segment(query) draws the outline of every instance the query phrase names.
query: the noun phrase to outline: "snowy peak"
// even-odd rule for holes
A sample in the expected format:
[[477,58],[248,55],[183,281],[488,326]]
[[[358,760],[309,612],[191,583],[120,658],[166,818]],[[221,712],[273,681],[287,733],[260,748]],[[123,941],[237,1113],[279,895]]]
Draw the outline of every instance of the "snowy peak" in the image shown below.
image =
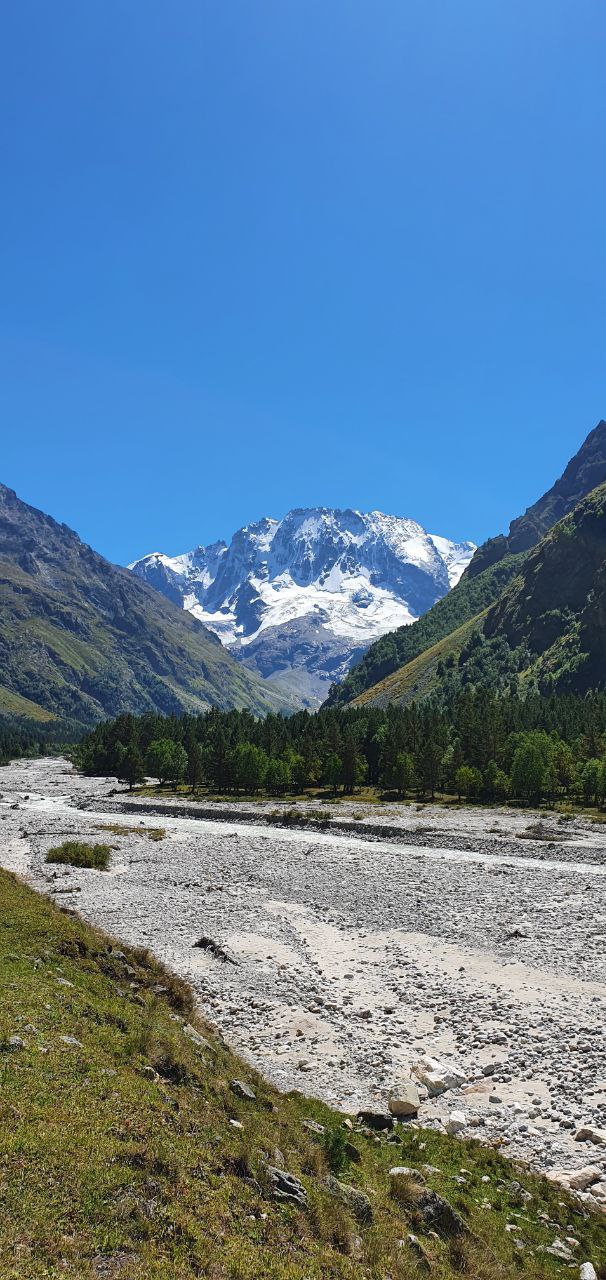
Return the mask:
[[265,517],[236,531],[229,545],[220,541],[171,558],[155,551],[128,567],[165,595],[180,602],[233,649],[234,655],[266,676],[286,681],[295,667],[299,691],[306,682],[314,692],[301,700],[312,706],[373,640],[395,627],[414,621],[457,582],[475,549],[472,542],[455,543],[439,535],[429,535],[416,521],[382,513],[317,507],[290,510],[281,521]]

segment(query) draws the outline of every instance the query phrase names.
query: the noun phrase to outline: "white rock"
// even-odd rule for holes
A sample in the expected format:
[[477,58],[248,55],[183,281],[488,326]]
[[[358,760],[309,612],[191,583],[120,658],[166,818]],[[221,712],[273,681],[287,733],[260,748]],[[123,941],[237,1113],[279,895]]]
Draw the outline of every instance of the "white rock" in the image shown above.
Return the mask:
[[405,1117],[417,1115],[420,1104],[420,1097],[418,1088],[414,1081],[407,1080],[400,1083],[391,1090],[388,1096],[388,1109],[393,1117]]
[[428,1057],[420,1060],[412,1069],[415,1076],[427,1089],[430,1097],[436,1096],[450,1089],[456,1088],[466,1083],[466,1076],[459,1068],[450,1063],[441,1062]]
[[579,1280],[598,1280],[596,1271],[593,1265],[589,1260],[581,1265],[579,1273]]
[[419,1170],[408,1166],[394,1166],[389,1171],[389,1177],[393,1179],[406,1178],[422,1183],[425,1181],[423,1173]]
[[463,1130],[466,1126],[466,1118],[464,1113],[459,1110],[454,1110],[450,1115],[444,1126],[447,1133],[451,1135],[455,1135]]

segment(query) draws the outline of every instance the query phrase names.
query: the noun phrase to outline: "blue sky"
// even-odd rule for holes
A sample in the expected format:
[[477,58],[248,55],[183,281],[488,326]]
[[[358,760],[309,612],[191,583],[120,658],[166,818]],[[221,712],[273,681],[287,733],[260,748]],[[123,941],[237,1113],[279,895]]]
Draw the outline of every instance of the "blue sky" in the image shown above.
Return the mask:
[[261,514],[282,515],[291,505],[340,505],[412,515],[434,532],[478,540],[501,529],[545,489],[606,409],[605,240],[606,8],[600,0],[167,0],[19,0],[0,15],[0,116],[3,192],[0,207],[0,349],[1,479],[119,562],[157,548],[173,552],[222,536]]

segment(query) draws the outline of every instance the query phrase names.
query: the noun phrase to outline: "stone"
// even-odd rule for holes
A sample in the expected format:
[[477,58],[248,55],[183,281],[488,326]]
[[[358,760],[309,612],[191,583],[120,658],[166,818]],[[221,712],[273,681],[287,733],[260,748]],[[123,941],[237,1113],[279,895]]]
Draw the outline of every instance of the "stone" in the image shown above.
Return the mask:
[[414,1081],[406,1080],[393,1087],[388,1096],[388,1106],[390,1114],[396,1118],[404,1118],[417,1115],[420,1105],[420,1097],[418,1088]]
[[394,1166],[389,1171],[389,1179],[396,1181],[402,1178],[408,1178],[420,1184],[424,1185],[426,1180],[424,1175],[419,1169],[407,1166]]
[[25,1048],[25,1041],[20,1037],[16,1035],[12,1035],[9,1039],[7,1043],[10,1051],[18,1051]]
[[563,1261],[570,1262],[574,1258],[571,1249],[562,1241],[556,1237],[550,1246],[546,1246],[542,1251]]
[[320,1135],[325,1132],[325,1126],[311,1119],[305,1119],[302,1123],[303,1127],[307,1129],[310,1132]]
[[394,1120],[392,1116],[393,1115],[366,1110],[358,1111],[357,1118],[360,1123],[373,1130],[378,1131],[389,1130],[393,1128]]
[[256,1101],[256,1094],[246,1083],[238,1079],[231,1080],[230,1088],[235,1095],[246,1101]]
[[587,1141],[597,1145],[606,1145],[606,1129],[598,1128],[590,1124],[584,1124],[578,1130],[575,1135],[575,1141],[579,1142],[583,1141]]
[[267,1165],[266,1171],[270,1184],[270,1198],[280,1203],[286,1203],[295,1205],[301,1208],[307,1208],[307,1195],[303,1186],[299,1179],[292,1174],[275,1166]]
[[412,1069],[415,1076],[427,1089],[430,1097],[438,1096],[442,1093],[454,1088],[458,1088],[468,1081],[461,1069],[450,1063],[444,1063],[428,1057],[420,1060]]
[[466,1127],[466,1118],[464,1113],[459,1110],[454,1110],[450,1115],[444,1126],[447,1133],[452,1136],[456,1135]]
[[431,1190],[425,1190],[419,1202],[419,1209],[425,1223],[428,1228],[436,1231],[438,1235],[449,1238],[463,1235],[467,1233],[468,1229],[463,1219],[446,1199]]
[[591,1261],[586,1261],[580,1266],[579,1275],[579,1280],[598,1280],[597,1273]]
[[408,1233],[405,1241],[399,1242],[403,1245],[407,1245],[414,1255],[417,1261],[417,1267],[426,1272],[431,1270],[431,1261],[429,1256],[417,1236],[412,1233]]
[[601,1179],[601,1169],[596,1166],[589,1165],[570,1173],[567,1178],[568,1185],[571,1189],[583,1191]]
[[190,1024],[183,1024],[183,1032],[198,1048],[211,1049],[210,1043]]
[[373,1211],[369,1197],[363,1192],[353,1186],[340,1182],[334,1175],[330,1174],[325,1179],[325,1184],[330,1193],[340,1200],[350,1211],[357,1221],[364,1225],[369,1225],[373,1219]]
[[82,1042],[74,1036],[70,1035],[61,1035],[59,1038],[61,1042],[70,1047],[82,1047]]

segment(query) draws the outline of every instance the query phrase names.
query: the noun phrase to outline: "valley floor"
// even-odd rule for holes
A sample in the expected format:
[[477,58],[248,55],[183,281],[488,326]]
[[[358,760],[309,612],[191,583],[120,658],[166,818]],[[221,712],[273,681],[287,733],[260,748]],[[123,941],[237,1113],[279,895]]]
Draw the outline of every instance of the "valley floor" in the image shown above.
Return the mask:
[[[574,1140],[582,1124],[606,1131],[606,830],[579,818],[565,823],[543,815],[541,839],[532,838],[536,815],[499,810],[447,810],[437,807],[340,805],[332,823],[356,823],[360,834],[262,825],[278,808],[275,802],[253,807],[217,805],[214,817],[184,817],[181,801],[156,803],[115,792],[114,780],[81,778],[61,759],[13,763],[0,772],[0,863],[129,944],[145,944],[193,985],[204,1013],[263,1076],[284,1090],[294,1087],[352,1113],[360,1106],[385,1109],[388,1090],[423,1056],[457,1059],[467,1083],[422,1104],[422,1123],[440,1128],[455,1108],[465,1113],[468,1132],[548,1172],[593,1167],[591,1201],[606,1208],[606,1142]],[[109,873],[46,865],[47,848],[71,837],[109,841],[115,848]],[[220,945],[230,959],[195,945],[203,936]],[[144,830],[162,825],[164,839],[148,840]],[[296,810],[320,813],[324,807],[311,803]],[[124,830],[100,831],[110,823]]]

